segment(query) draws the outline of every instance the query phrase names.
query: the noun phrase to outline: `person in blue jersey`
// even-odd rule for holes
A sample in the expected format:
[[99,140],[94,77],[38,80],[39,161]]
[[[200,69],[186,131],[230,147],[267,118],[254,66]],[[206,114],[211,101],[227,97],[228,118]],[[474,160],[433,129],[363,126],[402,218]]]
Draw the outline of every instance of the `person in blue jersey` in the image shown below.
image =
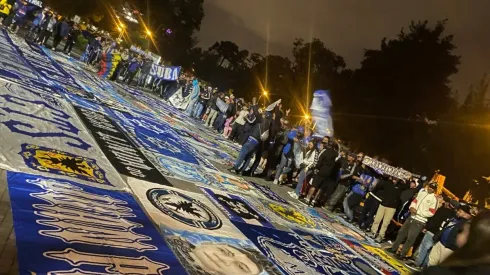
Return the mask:
[[62,40],[66,40],[68,37],[72,28],[71,24],[68,22],[67,18],[62,18],[62,19],[58,21],[54,28],[53,32],[54,36],[52,48],[53,51],[55,51]]
[[447,258],[437,265],[430,267],[415,275],[460,275],[464,274],[469,275],[485,275],[490,274],[490,210],[484,210],[469,221],[462,221],[458,227],[451,229],[449,234],[455,249]]
[[436,242],[431,251],[429,255],[428,266],[433,266],[441,264],[444,260],[450,256],[454,251],[458,249],[457,238],[458,234],[462,231],[466,223],[472,218],[471,213],[471,207],[467,204],[461,204],[456,213],[457,217],[452,219],[444,225],[442,229],[437,236],[436,234],[433,238]]
[[35,10],[40,9],[40,7],[33,5],[29,4],[27,1],[21,0],[16,0],[17,7],[18,7],[15,12],[15,15],[13,19],[13,23],[11,27],[11,31],[15,33],[17,33],[20,27],[24,26],[26,22],[26,16],[31,12]]
[[133,58],[128,67],[128,72],[126,76],[123,81],[123,83],[128,83],[126,84],[131,85],[133,81],[134,77],[135,77],[139,70],[142,65],[142,58],[143,57],[139,56],[135,58]]

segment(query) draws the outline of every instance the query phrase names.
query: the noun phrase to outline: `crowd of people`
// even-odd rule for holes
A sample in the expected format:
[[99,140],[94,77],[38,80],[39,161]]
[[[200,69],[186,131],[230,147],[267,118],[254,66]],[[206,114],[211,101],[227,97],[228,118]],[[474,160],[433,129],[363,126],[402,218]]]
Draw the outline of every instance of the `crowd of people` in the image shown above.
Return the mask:
[[[464,247],[461,234],[468,234],[474,220],[488,225],[489,214],[486,210],[474,218],[480,209],[462,200],[458,201],[436,193],[438,187],[436,182],[432,182],[425,177],[405,179],[398,179],[363,164],[364,154],[347,150],[332,137],[316,137],[309,126],[291,127],[288,120],[289,110],[284,112],[280,100],[263,109],[259,108],[255,97],[250,103],[209,87],[203,88],[188,79],[191,97],[186,113],[229,139],[242,145],[241,149],[233,167],[228,171],[246,176],[261,177],[277,185],[290,185],[295,189],[289,192],[291,197],[306,205],[321,207],[330,212],[341,209],[343,219],[366,232],[368,236],[380,243],[387,241],[385,237],[389,232],[394,242],[386,251],[393,254],[414,271],[441,272],[446,261],[458,263],[451,255],[460,255],[459,251]],[[481,250],[475,257],[486,256]],[[488,229],[485,236],[490,237]],[[479,226],[477,230],[484,230]]]
[[[190,76],[184,75],[177,81],[168,81],[152,77],[149,73],[154,62],[150,55],[119,46],[117,40],[105,35],[88,36],[89,43],[81,58],[87,65],[95,67],[101,76],[126,85],[132,85],[154,91],[167,102],[179,89],[183,97],[188,99],[184,108],[185,113],[233,142],[242,145],[239,154],[230,172],[246,176],[263,178],[275,185],[287,185],[293,188],[289,193],[291,198],[311,207],[323,207],[327,212],[341,211],[343,219],[361,230],[380,243],[391,237],[393,244],[386,250],[405,262],[408,268],[426,274],[466,274],[469,270],[475,274],[490,274],[490,215],[488,211],[478,209],[463,201],[457,201],[436,193],[437,184],[424,177],[407,179],[396,178],[366,165],[363,161],[365,157],[364,153],[350,150],[331,137],[314,135],[311,125],[292,126],[289,116],[291,110],[283,110],[281,99],[264,108],[260,108],[256,98],[250,102],[202,83]],[[47,9],[43,10],[22,0],[11,1],[0,0],[0,24],[14,33],[29,23],[26,39],[47,47],[51,37],[51,48],[56,51],[61,41],[65,41],[64,51],[68,56],[82,31],[79,25]],[[115,68],[105,76],[105,61],[116,56]],[[25,20],[30,12],[32,21]],[[383,162],[388,160],[373,157]]]

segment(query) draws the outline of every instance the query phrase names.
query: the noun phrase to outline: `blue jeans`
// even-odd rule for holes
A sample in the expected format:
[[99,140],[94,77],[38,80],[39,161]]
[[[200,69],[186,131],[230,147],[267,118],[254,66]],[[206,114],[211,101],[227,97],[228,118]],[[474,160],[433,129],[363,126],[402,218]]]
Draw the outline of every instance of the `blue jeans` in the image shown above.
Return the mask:
[[419,267],[427,266],[428,261],[428,257],[430,249],[433,247],[434,243],[433,238],[434,234],[430,231],[426,231],[417,251],[415,260],[415,264]]
[[312,171],[309,171],[305,172],[305,169],[302,169],[298,177],[298,183],[296,187],[295,192],[298,197],[300,196],[300,193],[302,189],[303,185],[310,175],[311,175]]
[[277,167],[275,176],[275,180],[278,180],[282,174],[286,174],[289,173],[290,169],[289,168],[291,164],[292,160],[287,158],[284,154],[282,154],[280,163]]
[[198,102],[197,103],[194,109],[192,116],[196,118],[200,118],[200,116],[203,110],[204,106],[202,103]]
[[197,97],[196,99],[191,99],[186,109],[186,113],[190,116],[192,116],[194,109],[195,106],[197,101]]
[[[242,165],[242,164],[247,156],[255,150],[259,143],[258,141],[251,137],[249,137],[247,141],[243,145],[241,149],[238,157],[235,163],[234,168],[235,171],[238,171]],[[242,168],[245,169],[246,167]]]
[[352,190],[346,197],[343,202],[343,207],[345,215],[351,220],[353,220],[354,214],[354,213],[353,209],[350,208],[348,202],[349,197],[353,194]]

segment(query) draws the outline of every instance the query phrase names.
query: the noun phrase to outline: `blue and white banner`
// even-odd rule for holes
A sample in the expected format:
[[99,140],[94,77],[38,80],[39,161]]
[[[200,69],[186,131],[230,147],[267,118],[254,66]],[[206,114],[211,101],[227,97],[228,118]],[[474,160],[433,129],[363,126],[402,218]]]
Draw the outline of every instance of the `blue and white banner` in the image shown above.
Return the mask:
[[241,222],[260,226],[264,226],[274,228],[274,226],[261,214],[253,206],[253,204],[249,203],[244,197],[224,192],[217,190],[206,188],[201,188],[205,195],[207,195],[214,204],[234,222]]
[[157,120],[123,112],[113,111],[115,120],[126,132],[136,145],[151,152],[178,159],[185,162],[195,164],[199,164],[214,170],[214,166],[201,155],[180,138],[178,134],[168,125],[163,122],[158,122]]
[[41,0],[24,0],[30,4],[34,5],[41,8],[43,7],[43,1]]
[[251,241],[238,239],[227,237],[220,237],[188,231],[176,230],[162,226],[162,231],[165,239],[180,261],[190,275],[197,275],[226,274],[235,275],[239,274],[270,275],[283,275],[269,260],[255,246]]
[[[276,264],[284,274],[292,275],[303,274],[379,274],[371,268],[374,273],[364,273],[364,268],[360,269],[352,259],[338,252],[348,250],[344,247],[335,247],[331,250],[324,248],[313,247],[310,243],[297,234],[278,230],[241,223],[236,225],[256,246],[267,258]],[[367,265],[368,269],[371,266]]]
[[13,43],[11,38],[5,29],[0,29],[0,78],[16,83],[30,85],[34,82],[47,84],[34,69],[33,67],[29,65],[25,59],[21,56],[20,51]]
[[161,66],[154,64],[153,63],[149,74],[153,77],[169,81],[174,81],[179,80],[181,67],[177,66]]
[[159,234],[157,230],[133,197],[125,192],[105,190],[84,185],[71,181],[13,172],[6,172],[12,208],[20,274],[174,274],[178,275],[185,274],[183,267]]
[[47,173],[65,178],[82,180],[87,184],[110,189],[121,188],[125,185],[122,179],[98,147],[96,143],[87,131],[70,104],[62,97],[44,90],[40,87],[24,87],[0,81],[0,143],[0,168],[9,170],[36,173]]
[[242,239],[246,239],[233,225],[227,217],[223,215],[219,209],[210,201],[203,194],[186,191],[175,188],[160,185],[132,178],[128,178],[128,183],[131,189],[149,215],[156,224],[165,226],[172,229],[191,231],[201,233],[218,236],[227,236]]
[[37,45],[27,42],[23,39],[16,37],[11,37],[12,41],[30,66],[49,84],[60,89],[64,92],[71,93],[88,98],[93,98],[93,96],[77,83],[75,79],[56,63],[52,61],[50,57],[46,55],[42,49]]
[[326,136],[332,137],[334,134],[333,122],[331,117],[330,110],[332,106],[332,103],[330,98],[329,91],[325,90],[319,90],[314,93],[312,104],[310,108],[311,112],[312,119],[315,123],[314,134],[321,137]]
[[294,230],[294,232],[303,238],[308,244],[314,248],[322,251],[326,251],[331,254],[332,260],[337,260],[345,263],[351,263],[348,265],[344,265],[343,270],[347,271],[357,269],[363,274],[384,274],[376,269],[368,262],[364,259],[360,257],[355,253],[347,246],[340,241],[332,237],[320,234],[316,234],[314,235],[308,232],[303,231],[299,230]]

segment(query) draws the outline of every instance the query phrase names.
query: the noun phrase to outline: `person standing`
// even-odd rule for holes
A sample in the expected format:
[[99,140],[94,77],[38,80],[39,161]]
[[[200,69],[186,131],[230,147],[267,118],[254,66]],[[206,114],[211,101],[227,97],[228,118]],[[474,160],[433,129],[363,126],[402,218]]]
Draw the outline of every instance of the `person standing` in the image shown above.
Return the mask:
[[39,36],[36,42],[40,45],[46,45],[52,34],[55,26],[57,22],[57,18],[56,20],[57,15],[55,14],[48,14],[41,25],[41,31]]
[[459,206],[459,204],[456,200],[452,200],[448,202],[443,202],[443,206],[438,209],[434,215],[434,216],[429,219],[425,226],[425,229],[423,230],[424,236],[418,248],[415,253],[415,260],[406,264],[407,267],[415,271],[420,271],[420,268],[427,266],[428,262],[428,255],[430,251],[434,245],[434,236],[438,234],[441,230],[444,224],[456,217],[456,210]]
[[338,202],[342,201],[347,191],[351,186],[352,180],[357,180],[360,178],[354,175],[357,166],[356,159],[356,153],[350,153],[347,157],[347,161],[341,169],[340,176],[340,180],[334,192],[330,197],[325,208],[328,211],[333,211]]
[[307,145],[307,150],[302,163],[300,165],[300,170],[298,178],[297,185],[295,191],[288,192],[293,198],[298,199],[304,195],[305,186],[305,182],[308,182],[312,173],[312,169],[315,159],[317,153],[314,141],[310,140]]
[[403,190],[396,178],[391,178],[387,175],[384,175],[380,182],[376,185],[375,189],[379,189],[383,190],[383,198],[377,211],[375,217],[373,224],[371,228],[371,233],[367,235],[374,239],[379,228],[379,234],[377,235],[376,242],[381,243],[384,239],[386,231],[394,215],[400,199],[400,195]]
[[[63,52],[69,56],[70,56],[74,44],[75,44],[78,39],[78,38],[81,33],[77,24],[76,26],[76,23],[70,31],[66,39],[66,42],[64,47]],[[126,56],[125,61],[127,61],[127,53]],[[122,62],[118,63],[121,64],[121,63]],[[119,72],[119,70],[116,71]]]
[[244,126],[246,122],[245,119],[248,114],[249,114],[247,105],[246,107],[245,105],[242,110],[239,112],[238,116],[233,124],[232,131],[229,137],[229,139],[236,142],[240,140],[242,140],[241,139],[243,135]]
[[[431,183],[426,186],[426,188],[421,190],[416,197],[411,203],[409,210],[411,214],[409,219],[403,224],[399,231],[396,239],[391,248],[387,249],[388,252],[395,254],[398,259],[405,260],[408,252],[415,242],[417,238],[424,228],[428,219],[434,215],[438,207],[438,201],[434,193],[437,189],[437,183]],[[397,254],[397,250],[403,242],[403,246],[399,254]]]
[[246,142],[243,144],[237,159],[233,167],[227,170],[230,172],[235,173],[245,170],[249,163],[249,160],[246,160],[249,155],[253,153],[260,144],[262,142],[268,139],[271,125],[271,115],[267,112],[264,116],[264,118],[257,118],[258,122],[254,125],[248,137]]
[[434,240],[436,242],[431,251],[429,257],[428,266],[434,266],[440,264],[458,248],[457,242],[457,238],[458,234],[462,231],[466,223],[472,218],[471,213],[471,207],[466,204],[460,204],[460,206],[456,213],[457,217],[451,220],[445,224],[443,228],[439,233],[440,234],[434,236]]
[[55,51],[62,40],[67,38],[71,30],[71,27],[66,18],[64,18],[58,22],[55,26],[53,31],[54,35],[53,45],[52,50]]
[[16,0],[17,7],[18,7],[15,11],[15,15],[13,19],[13,23],[10,30],[14,33],[17,33],[20,27],[24,26],[26,17],[28,13],[34,10],[39,9],[37,6],[29,4],[27,1],[23,0]]
[[[40,30],[40,26],[46,15],[45,16],[45,12],[41,11],[37,11],[39,12],[36,12],[34,19],[28,33],[27,32],[26,39],[31,39],[31,36],[34,34],[34,36],[31,40],[35,40]],[[1,1],[0,4],[1,6]]]
[[204,106],[206,106],[211,96],[212,88],[210,87],[206,88],[208,89],[203,89],[200,94],[199,97],[199,99],[196,105],[192,114],[192,117],[199,119],[200,118],[204,108]]
[[192,90],[192,91],[189,97],[189,101],[185,112],[188,116],[192,116],[194,108],[196,103],[199,99],[200,91],[199,81],[196,79],[195,78],[192,82],[193,87]]
[[133,80],[142,64],[142,60],[141,56],[137,56],[139,57],[133,59],[130,64],[128,68],[128,74],[127,72],[125,79],[124,77],[123,83],[127,83],[130,86],[133,81]]
[[367,192],[371,187],[374,182],[375,178],[369,173],[371,172],[366,165],[362,163],[363,155],[361,152],[357,157],[358,163],[354,176],[356,177],[354,185],[349,195],[344,199],[343,206],[345,215],[345,219],[351,222],[354,220],[354,208],[359,205],[362,200],[365,196]]

